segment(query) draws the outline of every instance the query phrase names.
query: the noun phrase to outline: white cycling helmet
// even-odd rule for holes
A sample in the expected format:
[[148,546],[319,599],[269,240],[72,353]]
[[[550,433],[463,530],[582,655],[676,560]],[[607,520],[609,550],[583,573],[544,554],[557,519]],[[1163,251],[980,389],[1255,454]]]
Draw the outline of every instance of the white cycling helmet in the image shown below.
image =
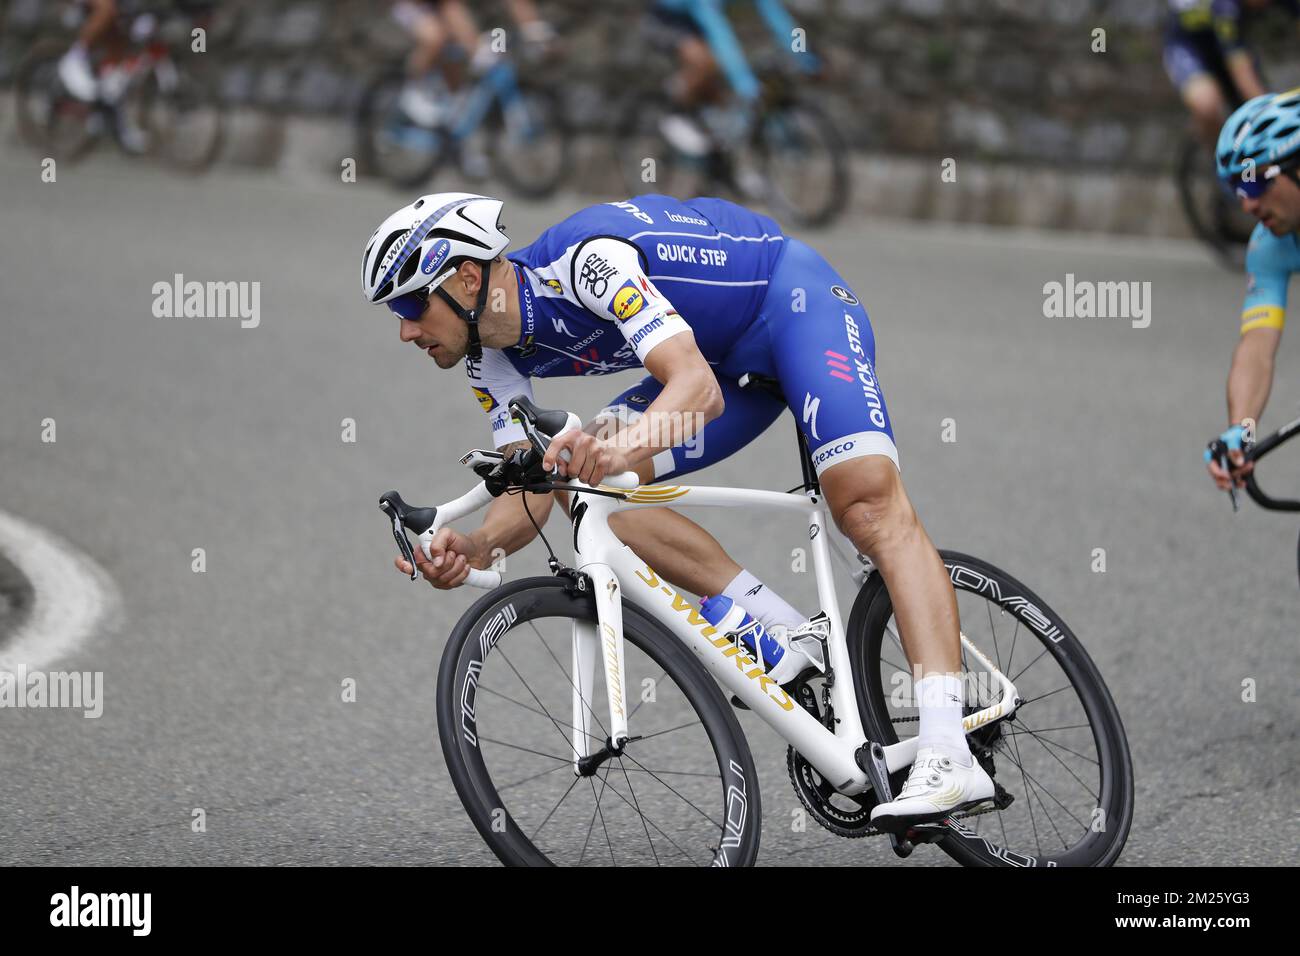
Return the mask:
[[[386,303],[395,314],[416,321],[424,311],[430,294],[436,292],[469,327],[469,356],[476,360],[482,357],[477,324],[487,299],[490,262],[510,244],[499,219],[503,206],[502,201],[474,194],[452,192],[425,195],[389,216],[367,241],[363,257],[363,293],[372,304]],[[482,262],[484,275],[475,309],[465,309],[440,287],[466,259]]]
[[375,231],[367,242],[363,258],[363,293],[371,303],[386,303],[413,291],[436,289],[466,259],[490,261],[507,248],[509,241],[499,221],[503,203],[499,200],[468,193],[441,193],[426,195],[390,215]]

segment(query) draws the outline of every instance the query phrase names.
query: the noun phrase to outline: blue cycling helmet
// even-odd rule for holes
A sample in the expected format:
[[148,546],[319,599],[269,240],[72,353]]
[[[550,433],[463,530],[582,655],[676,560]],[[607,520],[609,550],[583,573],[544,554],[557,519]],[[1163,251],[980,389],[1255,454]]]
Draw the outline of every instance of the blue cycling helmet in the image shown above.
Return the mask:
[[[1232,114],[1222,128],[1216,149],[1217,172],[1220,178],[1232,184],[1248,194],[1258,195],[1275,176],[1295,165],[1300,156],[1300,88],[1277,94],[1265,94],[1250,100]],[[1249,187],[1257,183],[1258,191]]]

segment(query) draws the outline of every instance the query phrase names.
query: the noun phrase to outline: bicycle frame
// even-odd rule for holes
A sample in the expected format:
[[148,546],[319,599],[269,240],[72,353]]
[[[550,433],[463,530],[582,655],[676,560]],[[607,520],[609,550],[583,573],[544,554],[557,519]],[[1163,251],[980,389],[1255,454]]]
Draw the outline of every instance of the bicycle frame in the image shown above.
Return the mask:
[[[577,480],[569,482],[576,569],[589,577],[596,603],[598,624],[574,621],[572,640],[574,764],[604,744],[617,748],[630,737],[626,707],[622,601],[624,593],[693,651],[716,681],[750,708],[813,765],[833,787],[846,794],[858,794],[871,786],[856,754],[867,742],[861,722],[848,647],[834,589],[825,511],[819,495],[717,487],[648,485],[625,491],[601,485],[598,493]],[[829,696],[836,722],[832,732],[765,674],[763,666],[738,641],[710,626],[693,603],[665,582],[612,532],[608,516],[623,509],[663,507],[714,506],[793,512],[805,516],[820,604],[830,621],[826,663],[835,673]],[[963,633],[961,643],[996,681],[1002,692],[999,701],[963,719],[967,733],[1014,712],[1018,697],[1013,683]],[[436,523],[422,535],[422,544],[442,525],[486,504],[491,498],[482,485],[438,510]],[[592,735],[594,675],[598,658],[604,667],[610,739],[602,742]],[[889,773],[911,766],[916,756],[916,738],[883,747]],[[496,587],[501,575],[476,570],[467,582],[478,587]]]

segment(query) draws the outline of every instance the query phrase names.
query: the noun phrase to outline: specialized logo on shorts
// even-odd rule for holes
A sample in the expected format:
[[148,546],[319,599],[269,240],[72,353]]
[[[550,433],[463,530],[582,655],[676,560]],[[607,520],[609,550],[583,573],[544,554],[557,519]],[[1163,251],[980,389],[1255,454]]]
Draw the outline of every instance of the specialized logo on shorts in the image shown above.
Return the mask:
[[449,241],[445,239],[441,239],[432,246],[421,266],[421,271],[427,275],[432,275],[435,271],[446,259],[451,247]]
[[634,316],[640,312],[645,303],[645,297],[632,281],[624,283],[615,294],[610,307],[612,314],[620,321],[624,321]]
[[479,403],[485,412],[491,412],[498,404],[488,390],[472,386],[472,390]]
[[563,288],[559,280],[551,278],[553,279],[545,279],[543,282],[544,286],[557,295],[563,295]]
[[579,280],[594,297],[603,298],[607,291],[610,280],[617,273],[617,269],[597,253],[592,252],[586,257],[580,269]]
[[859,301],[850,290],[843,286],[839,285],[832,285],[830,290],[839,299],[849,305],[858,305]]

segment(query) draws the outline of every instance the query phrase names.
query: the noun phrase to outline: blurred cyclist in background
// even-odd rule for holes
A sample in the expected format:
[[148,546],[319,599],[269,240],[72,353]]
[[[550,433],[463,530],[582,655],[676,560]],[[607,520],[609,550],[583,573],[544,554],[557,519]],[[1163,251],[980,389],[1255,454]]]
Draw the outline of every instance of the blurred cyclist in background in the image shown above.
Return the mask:
[[1274,2],[1300,20],[1300,0],[1169,0],[1170,9],[1164,40],[1164,64],[1166,71],[1193,117],[1199,138],[1208,146],[1214,143],[1225,115],[1240,104],[1265,92],[1256,55],[1242,42],[1243,25]]
[[[448,57],[444,56],[449,43],[454,44],[468,61],[470,73],[479,76],[492,66],[499,54],[494,50],[489,36],[481,34],[477,23],[467,4],[461,0],[399,0],[393,5],[392,15],[411,35],[416,44],[407,61],[408,82],[402,94],[401,107],[407,115],[421,125],[432,127],[443,121],[445,107],[434,95],[425,79],[439,66],[452,90],[458,87],[461,79],[457,70],[449,68]],[[555,34],[550,25],[541,19],[532,0],[506,0],[506,5],[526,44],[543,49],[553,41]]]
[[[753,103],[762,89],[728,20],[725,9],[732,0],[655,0],[647,25],[652,42],[676,54],[680,69],[669,81],[668,94],[680,110],[665,115],[661,132],[676,149],[688,155],[702,155],[710,150],[711,139],[692,114],[695,107],[724,101],[728,87],[743,104]],[[795,51],[793,32],[797,25],[779,0],[753,0],[774,39],[775,45],[805,73],[816,74],[822,69],[819,59],[805,50]]]
[[76,40],[60,61],[58,69],[59,78],[64,86],[75,98],[91,103],[99,97],[100,89],[90,57],[91,51],[102,42],[110,48],[110,53],[116,56],[121,54],[122,40],[121,32],[117,27],[117,21],[120,11],[117,0],[82,0],[82,5],[86,10],[86,18],[79,28]]
[[1258,96],[1237,109],[1223,126],[1216,151],[1217,172],[1224,183],[1236,193],[1244,211],[1260,221],[1250,238],[1246,263],[1248,278],[1240,325],[1241,337],[1236,347],[1227,383],[1228,429],[1218,437],[1228,449],[1229,470],[1225,470],[1207,448],[1205,458],[1211,476],[1220,490],[1242,485],[1254,463],[1244,463],[1244,448],[1267,403],[1274,375],[1275,359],[1283,329],[1289,281],[1293,273],[1300,272],[1300,172],[1300,87],[1283,93]]

